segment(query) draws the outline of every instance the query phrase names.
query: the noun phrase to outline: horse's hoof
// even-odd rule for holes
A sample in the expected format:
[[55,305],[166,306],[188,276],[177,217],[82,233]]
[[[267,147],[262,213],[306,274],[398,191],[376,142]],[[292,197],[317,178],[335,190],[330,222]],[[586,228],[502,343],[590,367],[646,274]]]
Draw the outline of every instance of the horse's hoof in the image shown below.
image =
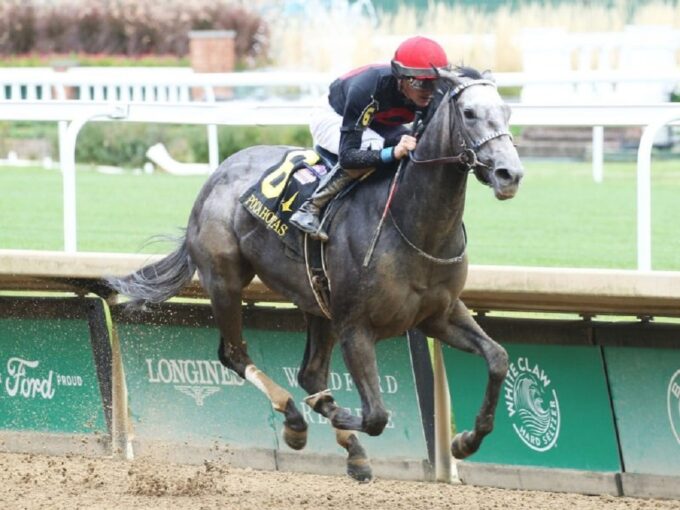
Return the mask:
[[468,431],[464,431],[464,432],[456,434],[451,444],[451,452],[453,456],[457,459],[463,459],[474,453],[474,450],[471,450],[468,446],[470,435],[471,433]]
[[282,434],[285,442],[290,448],[295,450],[299,450],[303,449],[306,445],[307,439],[307,430],[297,431],[290,428],[284,425]]
[[361,483],[365,483],[371,481],[373,477],[370,462],[364,449],[357,438],[356,434],[350,433],[344,442],[339,443],[348,450],[347,466],[347,474],[354,479]]
[[372,471],[370,464],[367,459],[363,459],[359,462],[348,462],[347,469],[347,474],[351,477],[357,481],[361,483],[366,483],[370,482],[373,478]]

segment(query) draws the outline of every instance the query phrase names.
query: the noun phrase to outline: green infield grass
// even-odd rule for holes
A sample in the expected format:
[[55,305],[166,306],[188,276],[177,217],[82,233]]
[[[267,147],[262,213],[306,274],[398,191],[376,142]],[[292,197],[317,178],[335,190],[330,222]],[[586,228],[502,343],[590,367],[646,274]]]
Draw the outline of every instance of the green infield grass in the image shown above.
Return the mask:
[[[470,177],[465,218],[469,240],[470,261],[474,264],[635,269],[636,265],[636,171],[634,162],[606,162],[603,183],[592,182],[590,163],[528,160],[525,164],[526,174],[518,195],[510,201],[498,202],[490,190]],[[160,173],[135,175],[131,173],[111,175],[84,168],[77,172],[77,200],[78,250],[84,251],[165,253],[171,247],[165,243],[145,245],[148,239],[157,234],[177,235],[186,224],[191,207],[205,177],[178,177]],[[34,168],[0,167],[0,248],[52,250],[62,250],[63,244],[61,175],[58,171]],[[680,161],[664,160],[652,164],[652,248],[653,268],[659,270],[680,270],[680,205],[676,196],[680,193]]]

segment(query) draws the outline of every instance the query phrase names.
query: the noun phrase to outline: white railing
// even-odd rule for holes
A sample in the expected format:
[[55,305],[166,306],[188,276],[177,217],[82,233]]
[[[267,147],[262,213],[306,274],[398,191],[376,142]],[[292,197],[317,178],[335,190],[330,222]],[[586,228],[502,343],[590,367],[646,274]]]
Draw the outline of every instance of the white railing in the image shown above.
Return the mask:
[[[64,100],[69,99],[87,103],[98,102],[139,102],[167,104],[190,102],[211,102],[233,98],[234,88],[247,88],[252,90],[267,89],[256,96],[269,97],[273,89],[287,89],[296,97],[319,97],[326,91],[332,77],[322,73],[275,72],[203,73],[196,73],[188,67],[162,68],[127,67],[123,68],[93,67],[75,68],[62,72],[49,68],[0,68],[0,106],[4,107],[8,101]],[[207,124],[208,160],[209,168],[216,168],[219,163],[219,148],[216,124]],[[59,123],[59,137],[63,138],[66,128],[64,122]]]
[[[313,72],[289,72],[279,71],[263,72],[197,73],[187,67],[158,68],[130,67],[119,68],[115,67],[83,67],[60,72],[50,68],[0,68],[0,100],[75,99],[86,101],[141,101],[154,102],[213,101],[219,96],[215,89],[252,88],[286,88],[295,91],[295,95],[306,97],[323,95],[334,77],[328,74]],[[223,99],[231,98],[233,91],[222,91]]]
[[[76,252],[75,146],[78,133],[84,124],[90,121],[115,120],[132,122],[233,125],[306,125],[314,105],[301,103],[266,104],[253,102],[160,104],[156,103],[84,103],[69,101],[19,101],[4,103],[0,109],[0,120],[62,121],[68,125],[60,142],[60,149],[64,186],[64,248],[66,252]],[[638,154],[638,180],[637,257],[639,270],[651,271],[651,189],[650,174],[652,141],[660,126],[680,120],[680,104],[664,103],[655,105],[569,105],[513,105],[512,125],[526,126],[645,126]]]
[[[178,102],[212,102],[238,97],[243,89],[249,90],[246,96],[260,100],[285,95],[292,98],[307,100],[324,96],[334,76],[327,73],[274,71],[226,73],[196,73],[188,67],[156,68],[75,67],[62,72],[49,68],[0,68],[0,102],[23,100],[75,99],[86,102],[141,102],[174,104]],[[562,32],[529,31],[525,33],[524,61],[528,72],[496,73],[495,78],[500,87],[522,87],[522,104],[654,104],[667,100],[671,91],[680,85],[680,73],[674,65],[661,65],[648,69],[656,60],[646,57],[644,66],[638,61],[651,51],[647,42],[628,42],[627,54],[638,56],[621,58],[622,62],[635,62],[637,68],[610,69],[603,64],[613,49],[620,47],[626,38],[610,34],[581,34],[577,37],[567,36]],[[592,171],[594,180],[599,183],[603,180],[604,138],[603,126],[592,124]],[[219,150],[216,124],[207,124],[208,168],[216,168],[219,162]],[[597,48],[601,49],[599,70],[591,70],[584,64],[590,60],[583,56]],[[563,51],[580,51],[578,71],[571,70],[570,58],[564,59]],[[543,45],[533,42],[532,36],[547,37]],[[61,121],[58,136],[63,137],[66,126]],[[554,46],[555,40],[565,40],[564,48]],[[664,49],[663,58],[668,58]]]
[[[330,73],[270,71],[263,72],[197,73],[186,67],[160,68],[98,68],[94,67],[74,68],[61,72],[45,68],[0,68],[0,100],[77,99],[88,101],[109,100],[163,102],[202,100],[215,97],[214,88],[245,88],[258,89],[287,88],[295,95],[308,98],[324,95],[335,76]],[[569,93],[541,97],[542,101],[580,103],[592,100],[622,103],[622,97],[616,91],[625,87],[662,86],[669,92],[680,85],[680,72],[675,65],[646,72],[631,70],[580,70],[558,69],[493,73],[497,84],[502,87],[521,87],[539,85],[560,86]],[[649,98],[644,94],[632,94],[624,99],[636,104],[660,101],[657,97]],[[597,97],[593,97],[591,89],[600,89],[605,87]],[[207,96],[200,95],[201,89]]]

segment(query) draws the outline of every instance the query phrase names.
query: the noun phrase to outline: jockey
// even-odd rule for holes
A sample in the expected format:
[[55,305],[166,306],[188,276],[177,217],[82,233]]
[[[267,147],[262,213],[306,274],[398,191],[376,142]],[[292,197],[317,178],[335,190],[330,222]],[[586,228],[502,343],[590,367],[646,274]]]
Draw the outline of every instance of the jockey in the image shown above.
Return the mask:
[[319,217],[320,210],[338,193],[351,182],[373,169],[385,167],[407,156],[410,151],[415,149],[416,140],[405,125],[413,121],[416,112],[426,110],[432,98],[439,69],[449,69],[449,64],[445,51],[438,43],[428,38],[418,36],[407,39],[399,45],[390,66],[384,65],[374,65],[362,67],[338,78],[330,86],[327,105],[320,108],[313,116],[310,123],[310,129],[315,144],[338,156],[338,165],[321,180],[315,192],[290,218],[291,223],[314,238],[325,242],[328,237],[321,227]]

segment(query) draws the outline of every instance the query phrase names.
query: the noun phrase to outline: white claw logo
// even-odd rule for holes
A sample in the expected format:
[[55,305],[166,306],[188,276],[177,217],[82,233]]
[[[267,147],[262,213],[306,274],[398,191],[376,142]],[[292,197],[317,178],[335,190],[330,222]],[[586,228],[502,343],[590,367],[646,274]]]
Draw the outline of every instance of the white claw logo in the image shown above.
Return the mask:
[[547,374],[536,364],[532,366],[527,357],[519,357],[515,363],[510,363],[503,390],[507,412],[513,427],[519,438],[530,448],[539,452],[544,452],[555,446],[559,435],[560,427],[560,412],[557,394],[554,388],[550,388],[551,382]]
[[675,437],[680,445],[680,370],[677,370],[671,378],[669,382],[667,394],[667,407],[671,428]]

